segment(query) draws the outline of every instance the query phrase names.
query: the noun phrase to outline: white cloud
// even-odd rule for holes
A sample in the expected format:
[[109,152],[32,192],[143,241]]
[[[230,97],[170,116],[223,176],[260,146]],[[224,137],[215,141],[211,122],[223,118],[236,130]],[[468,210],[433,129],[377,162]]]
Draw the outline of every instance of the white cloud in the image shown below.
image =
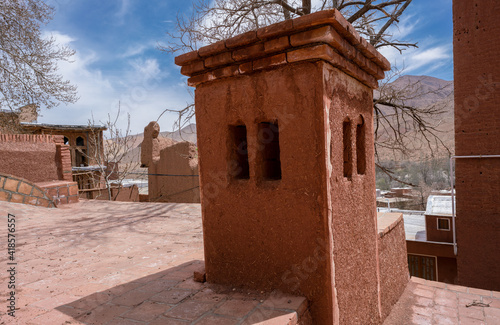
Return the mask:
[[134,44],[136,45],[129,46],[121,56],[121,57],[125,58],[132,57],[142,54],[150,47],[146,45],[140,45]]
[[123,24],[125,22],[124,19],[129,10],[130,6],[130,0],[121,0],[121,3],[120,8],[117,12],[115,16],[118,21],[119,24]]
[[[388,29],[388,33],[392,35],[396,39],[403,40],[411,35],[421,23],[421,20],[414,15],[408,14],[402,17],[397,25],[393,25]],[[384,24],[387,21],[383,21]]]
[[450,55],[447,53],[450,49],[445,46],[436,46],[438,47],[431,48],[415,53],[411,58],[411,64],[408,69],[417,69],[421,67],[437,61],[441,61],[441,60],[450,58]]
[[404,70],[403,73],[408,74],[414,73],[418,70],[418,74],[424,74],[429,73],[448,62],[452,57],[452,48],[451,44],[439,45],[432,44],[427,44],[423,43],[419,48],[412,48],[405,50],[401,55],[397,49],[387,47],[383,48],[379,51],[391,62],[391,65]]
[[[60,62],[59,67],[59,73],[78,87],[79,100],[76,104],[64,105],[48,110],[43,109],[38,122],[56,124],[69,124],[86,125],[93,115],[96,123],[107,120],[109,112],[112,118],[116,116],[119,102],[121,106],[121,115],[117,125],[124,130],[127,126],[127,113],[131,114],[131,132],[140,133],[149,122],[156,119],[165,108],[176,109],[186,107],[186,102],[190,101],[190,96],[184,85],[180,85],[178,80],[174,80],[172,85],[168,85],[165,78],[169,73],[162,70],[158,61],[151,58],[123,59],[122,69],[113,70],[113,74],[106,74],[100,69],[93,67],[103,59],[98,53],[89,50],[81,51],[77,51],[71,62]],[[53,30],[51,33],[61,45],[70,45],[75,49],[73,37]],[[175,117],[174,115],[164,115],[159,122],[163,130],[171,130]]]
[[152,58],[144,59],[140,58],[132,61],[130,63],[134,70],[133,72],[138,76],[136,77],[142,80],[159,79],[161,72],[157,59],[150,59]]

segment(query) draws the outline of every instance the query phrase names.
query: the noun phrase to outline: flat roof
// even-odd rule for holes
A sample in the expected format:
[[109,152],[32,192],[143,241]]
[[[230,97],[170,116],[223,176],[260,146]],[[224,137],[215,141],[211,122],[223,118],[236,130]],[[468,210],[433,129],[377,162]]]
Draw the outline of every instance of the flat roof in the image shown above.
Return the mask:
[[106,130],[107,128],[106,126],[100,125],[66,125],[56,124],[38,123],[24,122],[19,123],[24,127],[35,129],[41,129],[64,130],[96,130],[94,129],[101,130]]
[[406,240],[421,241],[427,241],[426,234],[426,228],[425,217],[422,210],[422,214],[412,213],[403,213],[405,233],[406,237]]
[[424,215],[445,216],[452,216],[452,197],[449,195],[429,195],[427,203],[427,208]]

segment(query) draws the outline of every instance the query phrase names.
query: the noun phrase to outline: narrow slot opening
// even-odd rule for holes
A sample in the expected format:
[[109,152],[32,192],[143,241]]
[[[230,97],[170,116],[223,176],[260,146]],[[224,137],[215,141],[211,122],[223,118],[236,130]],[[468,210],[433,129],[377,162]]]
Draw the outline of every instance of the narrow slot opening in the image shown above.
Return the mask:
[[352,155],[351,132],[351,122],[348,118],[347,120],[343,122],[343,169],[344,177],[351,178],[352,176]]
[[364,175],[366,171],[366,163],[365,140],[365,124],[363,119],[361,116],[361,124],[357,124],[356,131],[356,148],[357,170],[357,174],[362,175]]
[[229,173],[233,178],[238,179],[249,179],[249,164],[248,159],[247,136],[247,130],[245,125],[238,125],[229,127],[231,144],[230,151],[231,152],[229,164]]
[[260,146],[262,157],[262,175],[264,179],[273,180],[277,180],[281,179],[281,166],[280,157],[279,134],[279,130],[278,123],[267,122],[263,122],[259,124],[258,139]]

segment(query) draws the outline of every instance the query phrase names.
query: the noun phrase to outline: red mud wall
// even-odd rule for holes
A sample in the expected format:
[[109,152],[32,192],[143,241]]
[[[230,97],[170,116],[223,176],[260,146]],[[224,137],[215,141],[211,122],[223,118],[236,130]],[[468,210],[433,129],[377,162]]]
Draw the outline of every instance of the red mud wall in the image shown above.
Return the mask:
[[148,198],[149,202],[167,202],[190,203],[200,203],[200,195],[198,169],[198,154],[195,144],[186,141],[177,143],[171,139],[158,137],[160,130],[159,124],[155,122],[151,122],[144,128],[144,139],[141,146],[141,163],[143,167],[148,167],[148,185],[149,189]]
[[264,290],[276,289],[306,296],[310,303],[314,324],[372,324],[380,322],[378,246],[375,206],[375,177],[373,157],[373,114],[372,91],[391,64],[360,36],[337,10],[315,13],[248,32],[176,57],[176,63],[182,66],[181,73],[189,76],[188,84],[196,87],[196,111],[200,164],[205,254],[207,281]]
[[[334,258],[335,277],[340,316],[340,324],[373,324],[378,322],[378,300],[376,210],[374,157],[373,150],[373,119],[372,90],[351,77],[328,65],[325,65],[324,76],[325,109],[328,117],[329,138],[326,143],[329,153],[329,178]],[[357,147],[364,146],[364,157],[359,157],[359,163],[369,167],[363,172],[358,171]],[[361,123],[365,129],[364,142],[356,141],[357,125]]]
[[24,178],[33,182],[40,182],[56,180],[72,180],[71,171],[71,165],[68,148],[63,143],[63,136],[20,134],[0,134],[0,165],[0,172]]
[[198,161],[197,157],[198,153],[194,144],[189,142],[180,142],[164,148],[159,153],[159,159],[151,162],[148,169],[149,199],[150,202],[166,202],[189,203],[200,203],[200,195],[198,171]]
[[[310,309],[317,324],[333,324],[332,278],[327,226],[328,222],[325,181],[325,123],[323,109],[323,62],[288,64],[278,70],[255,73],[251,75],[218,80],[198,86],[196,92],[196,113],[198,136],[198,142],[202,191],[202,210],[207,281],[238,286],[249,286],[262,290],[278,289],[307,296],[314,303]],[[266,179],[263,167],[263,148],[259,141],[259,126],[260,122],[278,122],[281,166],[281,179]],[[246,126],[249,176],[237,179],[239,170],[234,165],[231,142],[233,126]]]
[[[500,2],[496,0],[480,0],[466,1],[453,1],[454,37],[455,137],[455,147],[456,155],[500,155],[500,68],[499,59],[500,43],[497,38],[500,33]],[[458,250],[457,262],[458,284],[492,290],[500,290],[500,207],[500,158],[485,158],[483,159],[457,159],[456,164],[457,217],[456,222]]]
[[379,233],[379,254],[380,276],[380,293],[382,313],[382,319],[388,316],[393,306],[399,299],[401,295],[404,291],[409,280],[409,276],[405,235],[403,218],[402,216],[390,227],[392,228],[388,233]]

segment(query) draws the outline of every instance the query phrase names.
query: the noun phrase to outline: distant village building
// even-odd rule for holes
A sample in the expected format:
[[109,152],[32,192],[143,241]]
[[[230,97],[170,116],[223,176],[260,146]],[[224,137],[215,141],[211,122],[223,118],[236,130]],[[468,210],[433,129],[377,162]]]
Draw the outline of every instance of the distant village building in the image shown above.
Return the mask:
[[411,276],[415,276],[429,280],[449,283],[452,284],[457,284],[457,263],[453,245],[453,226],[452,219],[451,196],[432,195],[428,197],[426,213],[421,213],[409,211],[404,212],[406,236],[407,242],[408,264]]
[[37,106],[33,104],[30,104],[15,110],[3,109],[0,110],[0,133],[8,134],[19,133],[23,133],[24,131],[20,123],[29,123],[36,122],[38,117]]
[[66,125],[22,122],[20,124],[23,129],[33,134],[39,134],[62,135],[64,138],[64,144],[68,145],[71,153],[71,162],[73,167],[83,167],[98,164],[100,159],[98,157],[103,155],[103,131],[107,129],[105,126],[97,125]]
[[[103,170],[108,173],[108,162],[104,161],[104,154],[103,131],[107,129],[105,126],[97,125],[67,125],[40,123],[37,122],[38,113],[36,105],[27,105],[16,110],[4,110],[0,111],[0,133],[9,134],[17,134],[57,136],[61,136],[63,145],[67,148],[72,169],[72,177],[77,184],[81,194],[87,198],[93,198],[98,194],[94,195],[92,192],[96,190],[101,191],[105,186],[103,182]],[[113,166],[109,172],[115,172],[118,167],[111,163],[109,163]],[[19,174],[23,174],[20,170]]]
[[94,198],[93,191],[103,189],[105,186],[103,180],[103,173],[104,167],[99,165],[104,164],[103,157],[104,152],[103,141],[103,131],[107,129],[105,126],[95,125],[66,125],[39,123],[31,123],[21,122],[21,127],[28,132],[34,134],[42,134],[59,135],[63,136],[64,144],[69,146],[71,158],[71,164],[73,168],[73,178],[78,184],[81,196],[89,199]]
[[377,196],[376,200],[377,204],[377,207],[384,208],[392,209],[415,210],[421,207],[423,205],[419,201],[419,197],[415,195],[411,188],[391,188],[391,191],[382,191],[377,188]]

